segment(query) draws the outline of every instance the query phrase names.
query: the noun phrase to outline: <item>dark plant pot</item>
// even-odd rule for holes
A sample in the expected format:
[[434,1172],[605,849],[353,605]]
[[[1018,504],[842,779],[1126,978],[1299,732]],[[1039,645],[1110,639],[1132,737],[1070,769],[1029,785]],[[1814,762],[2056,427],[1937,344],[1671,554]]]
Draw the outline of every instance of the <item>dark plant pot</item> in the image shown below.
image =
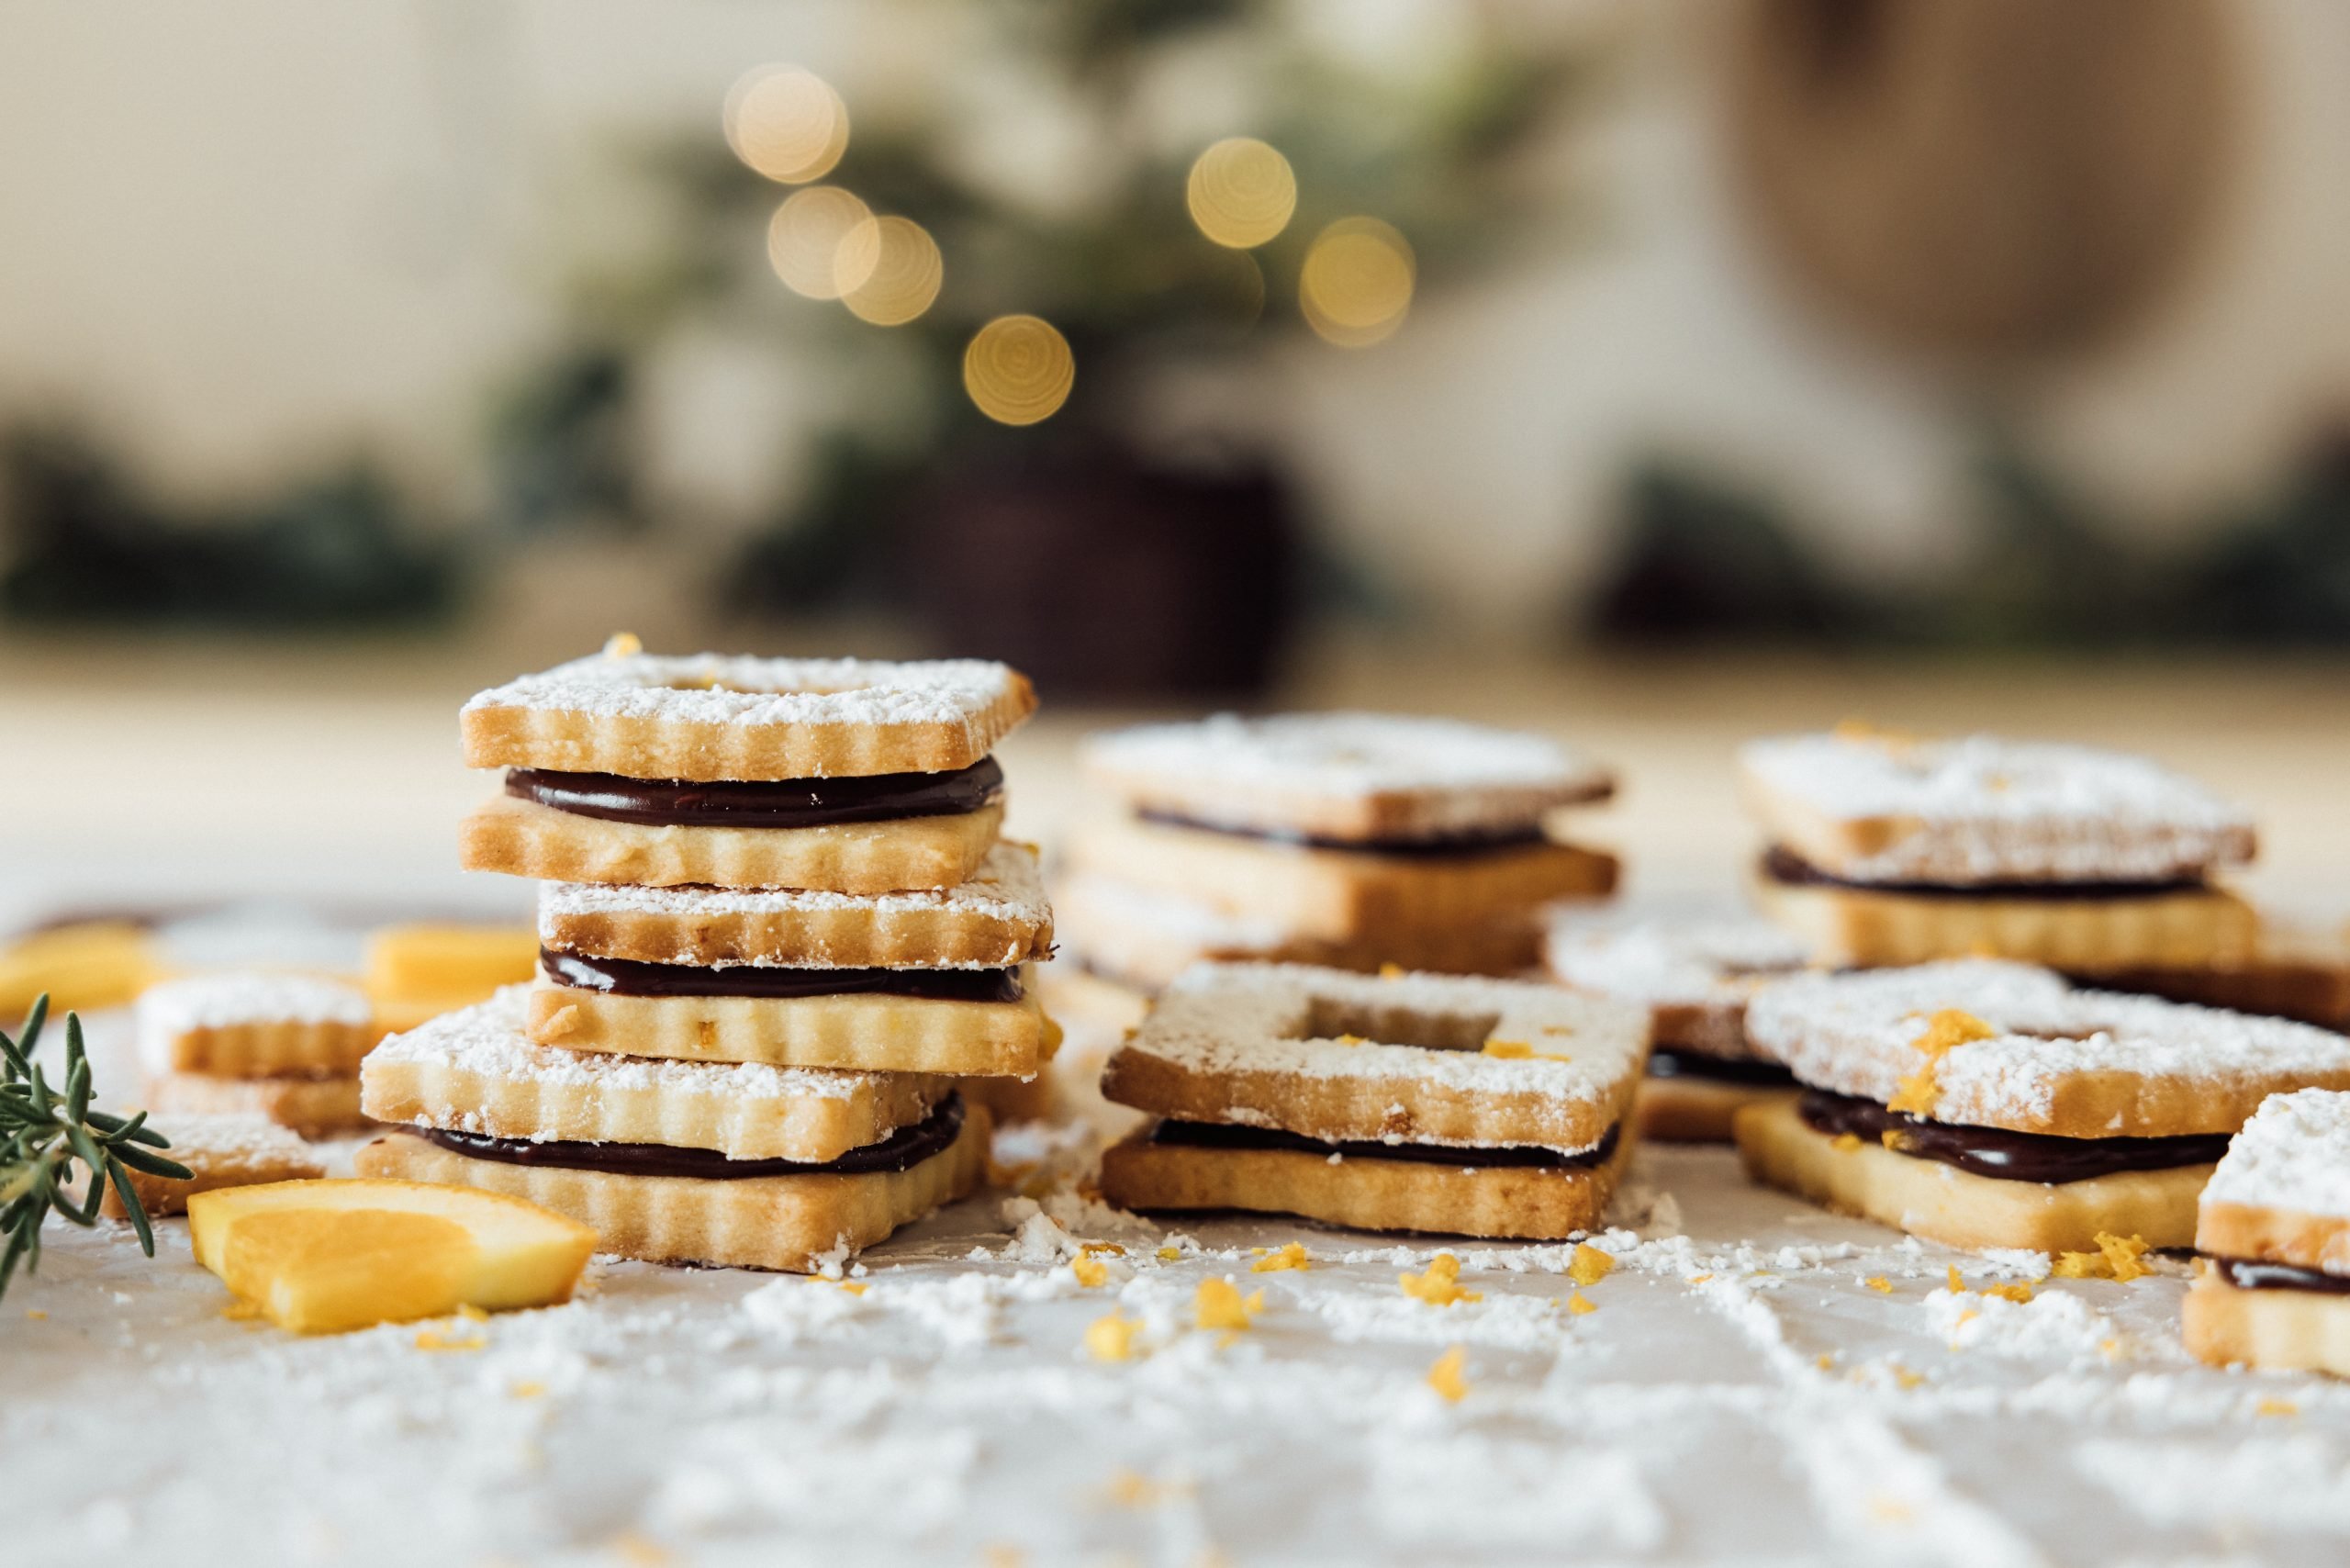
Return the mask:
[[922,621],[926,637],[944,652],[1003,659],[1024,671],[1054,699],[1245,698],[1266,689],[1296,619],[1299,539],[1286,484],[1261,462],[1208,474],[1153,466],[1106,440],[951,461],[901,522],[907,605]]

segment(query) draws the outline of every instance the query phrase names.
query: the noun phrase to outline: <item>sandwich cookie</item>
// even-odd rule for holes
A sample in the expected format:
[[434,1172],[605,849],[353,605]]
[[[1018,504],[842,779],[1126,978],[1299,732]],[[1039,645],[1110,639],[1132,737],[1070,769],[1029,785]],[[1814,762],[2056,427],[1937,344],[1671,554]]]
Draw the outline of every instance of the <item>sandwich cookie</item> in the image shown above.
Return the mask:
[[1148,726],[1092,737],[1083,752],[1087,774],[1122,803],[1123,816],[1083,828],[1071,844],[1073,868],[1100,881],[1088,897],[1103,927],[1099,937],[1077,925],[1080,959],[1131,981],[1151,984],[1200,956],[1295,958],[1369,969],[1387,962],[1499,973],[1526,968],[1539,956],[1539,906],[1552,900],[1610,893],[1618,869],[1612,857],[1550,840],[1545,820],[1560,808],[1604,801],[1614,789],[1610,774],[1545,738],[1439,720],[1343,712],[1248,719],[1225,715],[1192,723]]
[[467,765],[508,769],[503,792],[468,818],[460,838],[464,867],[573,882],[824,889],[855,894],[954,887],[974,874],[995,840],[1002,817],[1002,775],[989,751],[1035,709],[1027,680],[1002,665],[970,660],[911,663],[644,655],[617,643],[613,650],[476,694],[461,715]]
[[2049,970],[1988,959],[1881,971],[1800,976],[1765,986],[1748,1005],[1747,1034],[1757,1051],[1787,1066],[1806,1091],[1796,1100],[1740,1110],[1733,1134],[1751,1176],[1818,1203],[1957,1247],[2093,1252],[2098,1233],[2140,1237],[2154,1248],[2188,1247],[2195,1237],[2197,1200],[2231,1136],[2270,1093],[2307,1087],[2350,1087],[2350,1039],[2304,1025],[2075,987]]
[[471,1186],[527,1198],[595,1227],[600,1249],[632,1258],[807,1271],[842,1246],[859,1249],[974,1188],[984,1164],[990,1118],[941,1078],[581,1056],[532,1044],[525,1032],[528,993],[519,987],[386,1042],[364,1064],[367,1103],[378,1118],[408,1125],[359,1151],[361,1174]]
[[223,971],[166,981],[141,993],[134,1011],[137,1047],[145,1079],[144,1103],[152,1110],[185,1115],[229,1115],[264,1119],[314,1138],[361,1127],[357,1072],[362,1057],[383,1035],[369,1000],[357,987],[326,977],[287,972]]
[[1533,983],[1412,974],[1372,976],[1295,965],[1200,965],[1169,985],[1138,1031],[1110,1058],[1102,1093],[1156,1118],[1105,1152],[1100,1183],[1108,1201],[1139,1211],[1233,1209],[1287,1214],[1355,1228],[1524,1238],[1562,1238],[1595,1227],[1628,1158],[1632,1131],[1625,1124],[1647,1047],[1647,1013],[1637,1006]]
[[1642,1137],[1665,1141],[1728,1142],[1733,1114],[1742,1105],[1793,1094],[1796,1081],[1785,1067],[1758,1057],[1745,1036],[1747,1002],[1762,985],[1803,969],[1807,952],[1798,938],[1760,920],[1646,921],[1626,925],[1600,925],[1571,911],[1561,911],[1550,930],[1546,952],[1550,973],[1565,985],[1648,1007],[1653,1043],[1635,1113]]
[[2143,966],[2200,968],[2238,960],[2252,951],[2257,921],[2249,904],[2211,880],[2220,869],[2251,859],[2256,840],[2248,816],[2190,781],[2142,758],[2078,746],[2007,742],[1986,736],[1927,741],[1851,725],[1833,733],[1752,742],[1740,756],[1745,796],[1772,839],[1751,881],[1763,912],[1806,939],[1818,961],[1837,966],[1897,966],[1966,956],[2003,957],[2084,974]]
[[[124,1173],[150,1217],[185,1213],[191,1194],[220,1189],[323,1177],[326,1169],[307,1142],[288,1129],[258,1117],[229,1115],[151,1115],[147,1125],[168,1138],[167,1157],[191,1170],[188,1178],[162,1177],[125,1168]],[[102,1199],[101,1211],[115,1219],[129,1217],[118,1192],[108,1183]]]
[[2201,1258],[2182,1307],[2187,1349],[2204,1361],[2350,1373],[2350,1093],[2311,1090],[2270,1097],[2234,1138],[2202,1196],[2195,1242]]

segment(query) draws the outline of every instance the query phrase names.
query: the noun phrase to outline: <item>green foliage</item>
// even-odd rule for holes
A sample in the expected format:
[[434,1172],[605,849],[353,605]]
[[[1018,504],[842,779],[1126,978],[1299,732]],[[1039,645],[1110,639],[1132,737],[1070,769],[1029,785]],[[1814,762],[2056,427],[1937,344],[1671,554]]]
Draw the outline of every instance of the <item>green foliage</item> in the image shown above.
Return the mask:
[[[154,1151],[168,1148],[168,1140],[145,1125],[145,1112],[126,1119],[90,1108],[94,1086],[78,1016],[69,1012],[65,1020],[65,1087],[53,1090],[34,1056],[48,1016],[49,998],[38,998],[17,1039],[0,1032],[0,1296],[21,1261],[28,1274],[39,1265],[41,1225],[52,1210],[77,1226],[94,1226],[106,1185],[112,1183],[148,1256],[155,1249],[151,1224],[128,1174],[130,1170],[184,1180],[193,1173]],[[76,1163],[87,1175],[86,1190],[78,1201],[70,1193]]]

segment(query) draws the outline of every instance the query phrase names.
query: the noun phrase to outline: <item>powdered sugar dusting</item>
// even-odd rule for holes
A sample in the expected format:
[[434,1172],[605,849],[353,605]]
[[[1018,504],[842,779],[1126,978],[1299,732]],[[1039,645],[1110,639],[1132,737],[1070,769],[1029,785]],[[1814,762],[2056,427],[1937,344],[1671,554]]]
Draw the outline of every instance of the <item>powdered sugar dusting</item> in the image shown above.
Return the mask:
[[2288,1210],[2292,1213],[2350,1219],[2350,1092],[2317,1090],[2271,1095],[2235,1137],[2203,1194],[2203,1202]]
[[239,1169],[277,1169],[311,1159],[309,1144],[291,1131],[258,1116],[226,1114],[151,1114],[146,1124],[169,1140],[168,1157],[200,1171],[217,1174]]
[[[1567,1103],[1603,1103],[1639,1070],[1648,1041],[1646,1011],[1611,999],[1580,995],[1540,984],[1418,974],[1384,977],[1292,965],[1202,964],[1175,979],[1126,1048],[1205,1073],[1280,1072],[1312,1079],[1417,1085],[1434,1084],[1469,1092],[1532,1094]],[[1490,1038],[1529,1045],[1538,1055],[1496,1057],[1479,1051],[1306,1036],[1317,999],[1374,1010],[1494,1017]]]
[[1892,843],[1872,854],[1846,857],[1827,868],[1837,875],[1864,881],[1911,879],[1954,883],[2001,879],[2151,880],[2197,875],[2212,867],[2248,860],[2254,850],[2253,823],[2244,811],[2148,759],[2081,746],[2006,741],[1984,734],[1941,742],[1820,734],[1758,740],[1742,747],[1740,758],[1767,819],[1782,801],[1806,815],[1842,823],[1892,821],[1903,829]]
[[1580,988],[1646,1002],[1695,1006],[1741,1002],[1765,980],[1803,968],[1808,956],[1803,942],[1776,926],[1756,918],[1684,921],[1648,920],[1628,924],[1597,924],[1587,914],[1565,909],[1557,915],[1549,934],[1547,952],[1550,968],[1559,980]]
[[1884,1103],[1924,1061],[1915,1045],[1932,1014],[1948,1008],[1970,1014],[1998,1032],[1994,1038],[1968,1041],[1935,1061],[1936,1120],[2029,1128],[2050,1114],[2057,1086],[2069,1076],[2105,1071],[2232,1090],[2283,1080],[2350,1081],[2350,1038],[2306,1025],[2116,993],[2076,990],[2052,970],[1997,960],[1965,960],[1897,969],[1798,976],[1769,984],[1749,1003],[1746,1031],[1760,1054],[1784,1063],[1805,1083]]
[[366,1025],[372,1016],[371,1002],[356,986],[321,976],[263,971],[228,971],[190,976],[152,986],[139,997],[136,1012],[140,1035],[168,1038],[199,1029],[281,1023],[302,1023]]
[[468,1071],[498,1080],[600,1091],[664,1091],[736,1100],[845,1100],[867,1088],[878,1075],[848,1071],[637,1058],[602,1053],[572,1052],[532,1043],[526,1033],[529,985],[504,987],[488,1001],[440,1017],[379,1044],[363,1062],[363,1072],[382,1063]]
[[586,914],[653,914],[687,920],[728,915],[754,916],[859,912],[880,917],[923,913],[959,914],[1035,926],[1051,919],[1051,911],[1038,873],[1036,850],[1026,845],[1001,841],[991,847],[971,878],[951,889],[856,895],[831,891],[780,889],[742,890],[700,887],[660,887],[545,881],[539,885],[540,935],[552,942],[558,917]]
[[692,655],[591,655],[482,691],[468,700],[464,709],[517,708],[618,718],[655,718],[738,726],[904,724],[967,722],[1013,694],[1016,683],[1008,666],[996,662],[968,660],[891,662],[848,659],[777,659],[706,654]]

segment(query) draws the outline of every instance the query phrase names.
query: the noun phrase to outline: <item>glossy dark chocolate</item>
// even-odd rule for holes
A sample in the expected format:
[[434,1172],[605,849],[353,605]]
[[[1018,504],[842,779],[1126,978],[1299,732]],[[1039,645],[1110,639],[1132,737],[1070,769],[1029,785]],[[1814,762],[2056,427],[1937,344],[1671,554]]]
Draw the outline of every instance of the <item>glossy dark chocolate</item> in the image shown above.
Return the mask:
[[1161,825],[1309,848],[1413,857],[1463,857],[1541,845],[1549,841],[1539,826],[1497,833],[1464,834],[1414,839],[1345,839],[1278,829],[1237,826],[1196,819],[1175,813],[1143,809],[1136,813],[1141,820]]
[[938,1001],[1017,1002],[1024,992],[1017,969],[799,968],[737,965],[711,967],[660,964],[585,956],[543,947],[539,961],[549,979],[563,986],[617,995],[647,996],[733,996],[765,998],[799,998],[840,994],[884,994]]
[[1751,1058],[1725,1058],[1663,1047],[1653,1047],[1648,1061],[1648,1076],[1660,1079],[1690,1078],[1759,1088],[1794,1088],[1796,1082],[1790,1071],[1779,1064]]
[[2176,1169],[2215,1162],[2226,1152],[2231,1135],[2222,1133],[2164,1137],[2127,1137],[2076,1138],[1931,1121],[1891,1110],[1869,1100],[1807,1089],[1796,1103],[1799,1115],[1813,1129],[1830,1136],[1851,1133],[1877,1144],[1890,1132],[1897,1153],[1942,1162],[1991,1179],[2061,1184],[2123,1172]]
[[1531,1147],[1467,1148],[1422,1144],[1390,1144],[1374,1140],[1327,1142],[1277,1129],[1161,1119],[1153,1129],[1150,1141],[1157,1145],[1240,1151],[1275,1150],[1357,1159],[1419,1162],[1465,1168],[1583,1169],[1603,1164],[1612,1155],[1617,1141],[1617,1128],[1611,1126],[1594,1148],[1574,1152]]
[[854,1149],[831,1161],[807,1162],[776,1159],[737,1160],[714,1150],[643,1143],[509,1139],[436,1128],[407,1129],[448,1150],[467,1157],[526,1166],[576,1170],[618,1175],[673,1177],[726,1181],[796,1175],[851,1175],[903,1171],[944,1151],[955,1142],[965,1119],[960,1095],[950,1093],[920,1124],[900,1128],[881,1142]]
[[641,824],[747,828],[805,828],[975,812],[1001,796],[1003,778],[1000,766],[990,756],[962,770],[938,773],[905,773],[775,781],[697,781],[644,780],[607,774],[515,767],[506,774],[506,793],[572,814]]
[[2137,898],[2200,890],[2206,884],[2191,878],[2155,881],[2000,881],[1958,884],[1944,884],[1902,881],[1856,881],[1834,876],[1778,845],[1764,851],[1760,870],[1771,880],[1788,886],[1818,886],[1924,897],[2023,899],[2054,901]]
[[2350,1294],[2350,1276],[2335,1275],[2313,1269],[2274,1261],[2214,1257],[2210,1260],[2222,1278],[2238,1288],[2252,1290],[2292,1290],[2330,1294]]

